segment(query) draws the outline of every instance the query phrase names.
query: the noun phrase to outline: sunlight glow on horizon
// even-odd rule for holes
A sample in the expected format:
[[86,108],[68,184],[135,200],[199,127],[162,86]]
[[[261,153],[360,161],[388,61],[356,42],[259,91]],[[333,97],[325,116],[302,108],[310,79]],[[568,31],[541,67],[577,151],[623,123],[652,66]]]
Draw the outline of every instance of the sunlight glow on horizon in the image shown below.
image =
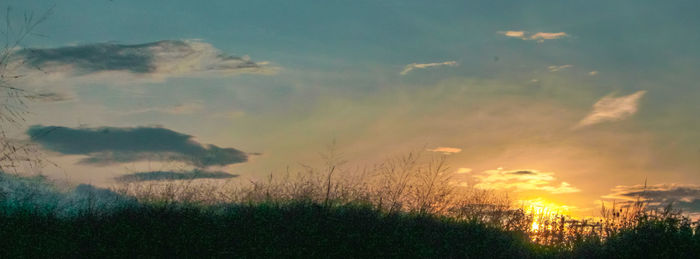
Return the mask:
[[[532,217],[531,231],[536,232],[541,231],[540,227],[544,221],[551,221],[561,216],[565,216],[569,217],[570,215],[569,209],[571,208],[570,206],[557,204],[546,200],[540,197],[534,199],[528,200],[521,200],[520,202],[523,208],[526,215],[531,215]],[[548,228],[551,228],[551,224],[548,224]]]

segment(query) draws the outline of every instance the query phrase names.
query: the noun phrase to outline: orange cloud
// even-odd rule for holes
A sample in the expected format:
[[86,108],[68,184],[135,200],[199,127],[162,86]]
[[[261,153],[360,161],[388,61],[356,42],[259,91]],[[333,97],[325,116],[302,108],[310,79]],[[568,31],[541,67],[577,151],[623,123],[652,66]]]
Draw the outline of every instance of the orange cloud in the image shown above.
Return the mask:
[[463,150],[459,148],[449,147],[436,147],[438,148],[431,149],[427,149],[427,151],[434,152],[440,152],[446,155],[449,155],[454,153],[458,153],[462,151]]
[[513,37],[520,38],[524,37],[525,33],[524,31],[506,31],[501,33],[508,37]]
[[530,36],[529,39],[534,40],[543,41],[541,40],[546,40],[557,39],[568,36],[565,32],[551,33],[539,32]]
[[480,182],[474,186],[477,188],[486,189],[498,189],[513,190],[517,192],[522,191],[543,191],[555,194],[581,192],[578,188],[572,187],[568,182],[561,182],[559,185],[553,184],[556,179],[553,172],[542,172],[535,170],[515,170],[507,171],[500,168],[495,170],[488,170],[474,176]]
[[457,170],[457,174],[466,174],[472,172],[472,169],[470,168],[460,168]]

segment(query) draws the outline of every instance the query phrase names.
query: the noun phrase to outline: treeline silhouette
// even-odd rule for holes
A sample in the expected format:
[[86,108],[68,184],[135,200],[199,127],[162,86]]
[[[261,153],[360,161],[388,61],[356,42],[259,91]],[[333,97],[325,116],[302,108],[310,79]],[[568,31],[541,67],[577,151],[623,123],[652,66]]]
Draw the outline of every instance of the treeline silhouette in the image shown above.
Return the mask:
[[[321,167],[304,166],[302,171],[290,172],[243,184],[230,181],[196,179],[186,180],[131,182],[104,189],[83,185],[72,188],[52,184],[43,177],[21,177],[0,172],[0,258],[37,257],[284,257],[333,258],[338,257],[478,258],[695,258],[700,252],[700,228],[679,211],[668,207],[660,209],[650,207],[642,200],[603,208],[600,219],[579,220],[563,216],[540,217],[512,204],[507,196],[484,190],[454,186],[452,171],[445,166],[444,157],[426,157],[415,153],[391,159],[368,169],[346,170],[342,160],[330,155]],[[533,220],[538,222],[538,231],[532,231]]]

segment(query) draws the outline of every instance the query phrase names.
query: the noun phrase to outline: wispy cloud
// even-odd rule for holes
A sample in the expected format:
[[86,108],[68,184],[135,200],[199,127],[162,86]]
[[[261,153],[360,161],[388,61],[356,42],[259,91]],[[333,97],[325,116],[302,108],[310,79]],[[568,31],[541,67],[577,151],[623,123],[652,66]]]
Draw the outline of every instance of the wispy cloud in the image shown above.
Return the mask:
[[638,112],[639,100],[645,95],[646,91],[642,90],[626,96],[616,97],[609,95],[602,98],[593,105],[593,111],[580,121],[576,127],[576,128],[588,126],[608,121],[615,121],[624,119]]
[[573,65],[567,64],[566,65],[554,66],[548,66],[548,70],[551,72],[557,72],[561,70],[573,67]]
[[541,32],[537,32],[529,37],[529,39],[533,40],[537,40],[539,41],[557,39],[562,38],[568,36],[565,32],[549,33]]
[[241,73],[260,73],[269,72],[265,62],[255,62],[244,56],[235,56],[227,54],[217,49],[208,43],[197,40],[165,40],[156,42],[128,45],[130,44],[99,43],[55,48],[35,49],[30,48],[19,51],[14,54],[14,59],[18,60],[30,69],[38,69],[46,73],[60,73],[69,76],[80,76],[104,73],[118,72],[141,76],[160,78],[189,76],[202,74],[229,75]]
[[449,155],[454,153],[458,153],[462,151],[463,150],[459,148],[449,147],[436,147],[438,148],[431,149],[427,149],[427,151],[433,152],[437,152],[442,153],[446,155]]
[[65,94],[53,92],[41,92],[31,95],[31,94],[27,97],[30,99],[39,101],[44,102],[60,102],[72,100],[73,98]]
[[560,182],[558,185],[554,184],[556,180],[553,172],[542,172],[535,170],[512,170],[508,171],[500,168],[493,170],[488,170],[473,176],[479,181],[474,187],[484,189],[497,189],[519,191],[543,191],[555,194],[581,192],[578,188],[572,187],[568,182]]
[[508,37],[523,38],[525,38],[525,31],[501,31],[503,32],[498,32]]
[[599,75],[599,71],[595,70],[591,71],[588,73],[588,75],[593,76],[597,75],[598,73]]
[[156,107],[141,109],[129,111],[122,114],[138,114],[152,112],[170,114],[178,115],[189,114],[193,114],[204,109],[202,102],[189,102],[187,103],[183,103],[171,106],[163,107]]
[[203,109],[203,107],[201,103],[193,102],[191,103],[186,103],[177,105],[164,109],[163,112],[173,114],[190,114],[194,113]]
[[472,170],[471,168],[459,168],[456,173],[459,174],[467,174],[473,171]]
[[217,113],[216,113],[209,115],[213,118],[218,119],[225,119],[227,120],[240,118],[245,116],[246,114],[244,111],[236,110],[232,111],[228,111]]
[[539,42],[544,42],[545,40],[549,40],[558,39],[569,36],[566,32],[541,32],[531,33],[524,31],[517,31],[509,30],[507,31],[499,31],[498,33],[508,37],[518,38],[524,40],[535,40]]
[[405,75],[415,69],[423,69],[431,67],[444,66],[456,66],[459,64],[455,61],[445,61],[447,62],[431,63],[420,64],[418,63],[413,63],[406,65],[404,69],[400,72],[400,75]]
[[180,161],[196,167],[223,166],[248,161],[248,154],[233,148],[222,148],[215,145],[204,145],[195,141],[192,136],[183,134],[164,128],[143,127],[131,128],[104,127],[100,128],[72,128],[53,126],[32,126],[27,132],[33,142],[39,143],[45,149],[68,155],[86,155],[87,157],[81,163],[102,165],[146,160],[161,161]]

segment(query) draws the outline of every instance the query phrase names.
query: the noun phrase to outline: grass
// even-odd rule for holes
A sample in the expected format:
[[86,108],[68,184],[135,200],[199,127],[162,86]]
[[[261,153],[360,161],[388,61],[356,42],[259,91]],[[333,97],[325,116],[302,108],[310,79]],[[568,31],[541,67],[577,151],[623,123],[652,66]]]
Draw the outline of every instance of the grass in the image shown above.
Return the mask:
[[295,201],[286,204],[262,203],[245,205],[225,205],[214,207],[199,207],[188,205],[145,205],[121,209],[107,216],[96,217],[89,214],[84,214],[68,219],[26,212],[0,216],[0,235],[4,241],[0,245],[0,258],[28,257],[217,257],[351,257],[494,258],[522,258],[535,257],[539,246],[529,242],[527,236],[517,232],[505,231],[474,222],[461,222],[433,216],[414,214],[384,214],[367,205],[351,204],[328,208],[312,202]]
[[287,203],[232,204],[213,206],[200,206],[183,204],[153,205],[141,204],[122,208],[102,216],[84,213],[70,218],[63,218],[50,214],[41,214],[29,210],[0,215],[0,258],[43,257],[61,258],[72,257],[245,257],[365,258],[593,258],[692,258],[700,252],[700,238],[686,225],[654,219],[644,219],[632,228],[622,230],[603,240],[589,237],[579,240],[571,250],[555,246],[533,243],[525,232],[505,230],[475,221],[462,221],[440,216],[410,213],[385,213],[368,204],[348,204],[330,207],[308,201],[291,201]]
[[[660,210],[647,207],[643,201],[603,208],[602,218],[594,221],[578,220],[562,216],[543,219],[513,207],[507,197],[483,190],[451,187],[449,174],[442,159],[430,159],[425,163],[412,154],[382,164],[370,170],[345,171],[336,163],[329,163],[320,168],[305,167],[303,171],[237,185],[202,180],[130,182],[106,190],[83,184],[73,188],[60,188],[41,177],[26,178],[0,173],[0,258],[71,257],[184,257],[237,258],[262,257],[347,258],[667,258],[693,258],[700,253],[700,229],[681,213],[668,207]],[[534,232],[530,228],[534,219],[540,223],[540,231]]]

